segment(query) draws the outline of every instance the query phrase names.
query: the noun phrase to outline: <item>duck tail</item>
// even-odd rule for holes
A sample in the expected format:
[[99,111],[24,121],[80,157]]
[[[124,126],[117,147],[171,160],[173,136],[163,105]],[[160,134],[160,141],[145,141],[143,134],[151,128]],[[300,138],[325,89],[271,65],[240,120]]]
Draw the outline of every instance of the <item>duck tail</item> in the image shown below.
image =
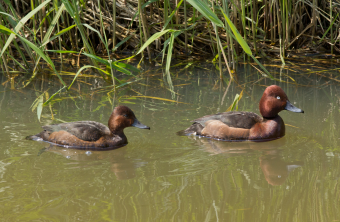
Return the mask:
[[202,131],[204,127],[199,123],[196,122],[194,123],[188,128],[184,130],[182,130],[176,133],[177,135],[182,136],[195,135],[201,135],[201,131]]
[[41,141],[41,138],[36,135],[30,135],[32,136],[28,136],[24,139],[29,140],[39,140],[40,139]]
[[35,135],[31,135],[24,138],[27,140],[34,140],[36,136]]

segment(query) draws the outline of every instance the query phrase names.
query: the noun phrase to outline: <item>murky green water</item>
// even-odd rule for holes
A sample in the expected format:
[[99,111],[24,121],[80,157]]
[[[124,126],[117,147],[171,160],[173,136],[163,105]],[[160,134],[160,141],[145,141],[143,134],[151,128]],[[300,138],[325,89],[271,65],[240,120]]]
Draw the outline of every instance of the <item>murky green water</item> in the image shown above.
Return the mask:
[[[47,89],[50,96],[60,88],[57,79],[41,75],[25,89],[19,89],[25,81],[25,77],[17,76],[12,81],[1,75],[0,96],[0,120],[1,124],[0,147],[0,209],[1,221],[338,221],[340,205],[339,176],[340,126],[340,85],[339,72],[336,66],[325,65],[319,68],[298,65],[287,65],[284,70],[267,67],[276,78],[297,83],[292,84],[266,79],[250,66],[240,67],[237,72],[239,84],[232,83],[225,97],[223,98],[227,85],[221,85],[217,73],[209,66],[183,71],[179,69],[173,71],[172,88],[167,79],[158,71],[148,72],[138,81],[120,89],[116,95],[109,93],[110,88],[99,89],[108,85],[101,80],[88,77],[79,79],[69,93],[58,94],[50,106],[44,107],[40,123],[37,118],[36,111],[32,112],[30,107],[37,97]],[[286,124],[286,135],[283,139],[259,143],[233,143],[210,140],[206,138],[176,136],[176,132],[189,126],[192,119],[227,110],[236,95],[244,91],[237,110],[258,112],[258,103],[266,85],[277,84],[283,88],[294,105],[304,110],[304,115],[285,111],[280,113]],[[127,105],[133,110],[140,121],[151,127],[150,131],[131,127],[125,130],[130,144],[117,150],[86,153],[82,151],[51,146],[45,142],[28,141],[23,138],[40,131],[43,125],[65,121],[94,120],[106,124],[112,108],[117,105]],[[51,109],[56,120],[51,121]],[[167,99],[175,102],[156,99],[151,97]]]

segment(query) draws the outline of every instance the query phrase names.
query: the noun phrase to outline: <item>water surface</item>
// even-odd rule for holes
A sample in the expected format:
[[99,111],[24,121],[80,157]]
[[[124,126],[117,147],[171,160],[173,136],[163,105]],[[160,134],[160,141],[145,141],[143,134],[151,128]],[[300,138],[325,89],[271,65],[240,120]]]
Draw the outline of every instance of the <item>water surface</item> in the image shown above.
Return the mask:
[[[0,138],[0,214],[3,221],[223,221],[339,221],[339,144],[340,90],[337,64],[319,64],[310,60],[309,64],[293,63],[282,69],[270,65],[266,66],[277,80],[266,79],[258,71],[247,65],[239,67],[237,73],[238,84],[232,81],[226,93],[228,78],[221,82],[217,72],[209,65],[200,64],[188,70],[173,69],[171,80],[159,70],[145,72],[138,81],[121,88],[114,94],[108,84],[98,78],[91,76],[79,78],[70,91],[57,94],[51,104],[43,108],[40,123],[31,106],[39,95],[47,90],[50,96],[62,87],[57,79],[46,75],[40,75],[26,87],[22,87],[29,77],[18,75],[9,80],[6,76],[1,75],[0,96],[0,119],[2,131]],[[304,114],[282,111],[280,115],[286,124],[286,137],[274,141],[257,143],[243,142],[225,142],[190,136],[177,136],[176,132],[188,127],[193,119],[206,115],[226,111],[231,105],[236,95],[243,93],[236,109],[259,113],[258,104],[266,85],[278,84],[285,90],[292,104],[304,110]],[[119,105],[128,105],[142,123],[151,127],[150,131],[132,127],[125,129],[129,144],[119,149],[108,151],[87,151],[52,146],[48,143],[24,140],[26,136],[38,133],[43,125],[68,121],[93,120],[106,124],[113,107]],[[63,76],[69,84],[73,77]]]

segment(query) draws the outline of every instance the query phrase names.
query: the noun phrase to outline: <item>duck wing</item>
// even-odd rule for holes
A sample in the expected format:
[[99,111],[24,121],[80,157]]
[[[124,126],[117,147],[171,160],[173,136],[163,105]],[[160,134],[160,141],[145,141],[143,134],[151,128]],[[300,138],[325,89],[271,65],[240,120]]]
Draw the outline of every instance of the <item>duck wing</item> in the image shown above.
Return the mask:
[[192,122],[200,123],[201,125],[205,126],[205,122],[211,120],[218,120],[224,123],[230,127],[241,128],[248,129],[252,128],[252,126],[259,122],[260,122],[264,119],[255,113],[251,112],[247,112],[231,111],[232,112],[227,112],[219,113],[211,115],[204,116],[200,118],[193,120]]
[[110,131],[108,127],[103,124],[93,121],[79,121],[77,122],[62,123],[60,124],[47,125],[42,127],[45,131],[46,132],[50,134],[54,132],[63,131],[65,131],[73,135],[82,140],[87,141],[95,141],[99,140],[102,136],[111,134],[110,133]]

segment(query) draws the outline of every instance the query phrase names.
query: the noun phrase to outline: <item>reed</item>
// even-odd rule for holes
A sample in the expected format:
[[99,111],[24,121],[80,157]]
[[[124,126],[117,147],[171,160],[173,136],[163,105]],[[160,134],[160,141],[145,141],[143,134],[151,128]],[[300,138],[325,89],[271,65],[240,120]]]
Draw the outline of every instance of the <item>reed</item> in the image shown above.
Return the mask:
[[[24,70],[33,69],[34,73],[41,69],[40,64],[41,58],[51,63],[47,49],[58,54],[63,63],[61,51],[72,53],[85,52],[91,65],[98,68],[101,61],[96,58],[98,54],[108,54],[110,61],[115,61],[113,53],[119,50],[133,50],[135,54],[142,53],[147,50],[149,61],[156,55],[163,54],[163,61],[166,55],[173,56],[184,54],[195,56],[210,56],[215,52],[220,62],[222,51],[227,55],[225,60],[233,63],[233,70],[238,59],[244,55],[252,57],[256,55],[267,57],[278,57],[285,63],[287,53],[292,54],[299,52],[312,53],[321,46],[331,53],[340,51],[336,44],[340,19],[337,15],[339,0],[322,1],[316,0],[297,1],[293,0],[266,0],[262,1],[252,0],[235,0],[211,1],[188,0],[184,1],[166,0],[151,0],[145,3],[141,0],[113,0],[93,1],[59,0],[36,1],[30,0],[4,0],[0,2],[1,45],[1,65],[8,73],[8,65],[15,64]],[[170,59],[166,59],[166,70],[170,69]],[[115,64],[111,69],[126,69]],[[33,60],[33,67],[26,60]],[[223,65],[218,65],[219,69],[223,71]],[[13,33],[9,33],[5,28],[10,29]],[[216,28],[210,29],[212,23]],[[54,73],[53,65],[49,64]],[[170,45],[172,49],[165,50]],[[23,60],[23,65],[17,59]],[[110,74],[114,82],[114,75]],[[109,48],[114,50],[109,53]],[[123,71],[130,74],[130,71]]]

